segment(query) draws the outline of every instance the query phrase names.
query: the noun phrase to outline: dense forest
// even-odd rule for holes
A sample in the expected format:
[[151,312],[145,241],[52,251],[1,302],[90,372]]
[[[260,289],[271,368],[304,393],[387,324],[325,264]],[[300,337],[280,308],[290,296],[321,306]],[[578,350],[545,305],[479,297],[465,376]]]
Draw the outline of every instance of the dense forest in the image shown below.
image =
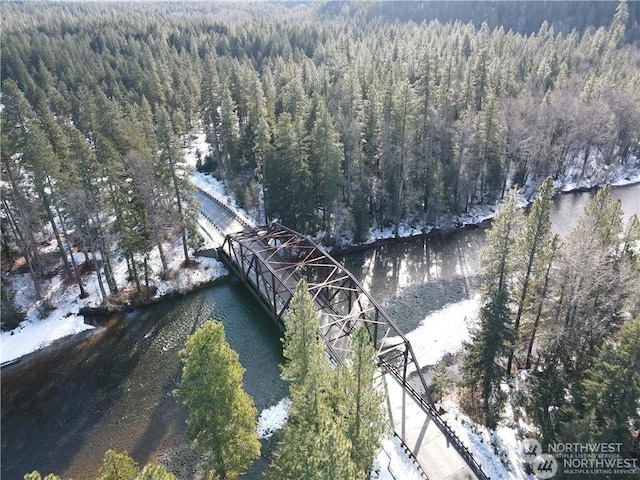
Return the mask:
[[[15,125],[19,116],[39,127],[37,132],[6,127],[2,169],[18,170],[26,176],[35,168],[23,146],[27,135],[36,135],[68,175],[89,149],[95,160],[85,176],[110,180],[94,184],[98,211],[108,210],[108,200],[123,194],[117,183],[133,179],[127,158],[148,159],[156,154],[159,124],[179,136],[203,127],[211,144],[211,152],[201,152],[200,168],[225,179],[247,209],[303,232],[327,231],[327,239],[344,232],[361,241],[371,228],[426,225],[445,212],[465,212],[471,205],[493,202],[512,184],[537,186],[545,177],[587,177],[611,164],[624,163],[638,152],[640,124],[640,56],[634,43],[638,9],[598,3],[584,3],[570,19],[581,26],[598,12],[610,25],[558,33],[554,29],[562,10],[527,35],[486,24],[399,21],[391,4],[345,4],[313,5],[257,4],[49,4],[3,4],[2,80],[5,123]],[[44,182],[50,179],[49,204],[64,184],[59,167],[43,165]],[[5,210],[16,216],[18,191],[6,196]],[[544,14],[548,3],[527,4],[527,16],[538,7]],[[123,239],[135,253],[145,250],[132,239]],[[150,218],[147,238],[157,237]],[[430,4],[411,4],[416,10],[431,9]],[[41,215],[46,205],[30,210]],[[146,210],[165,211],[155,205]]]
[[[625,225],[621,203],[611,198],[611,186],[600,189],[587,206],[576,227],[563,239],[552,232],[550,217],[554,191],[550,177],[542,185],[527,217],[518,206],[516,191],[509,192],[487,235],[488,241],[481,255],[481,298],[478,322],[466,347],[462,363],[463,378],[461,399],[464,407],[477,421],[494,429],[505,420],[505,410],[513,411],[513,418],[506,421],[535,425],[534,431],[521,428],[518,433],[539,436],[546,442],[617,442],[621,457],[637,460],[640,446],[638,404],[640,397],[640,372],[637,367],[640,356],[640,254],[640,222],[635,214]],[[594,468],[581,472],[581,478],[603,478]],[[566,464],[559,471],[558,478],[570,478]]]

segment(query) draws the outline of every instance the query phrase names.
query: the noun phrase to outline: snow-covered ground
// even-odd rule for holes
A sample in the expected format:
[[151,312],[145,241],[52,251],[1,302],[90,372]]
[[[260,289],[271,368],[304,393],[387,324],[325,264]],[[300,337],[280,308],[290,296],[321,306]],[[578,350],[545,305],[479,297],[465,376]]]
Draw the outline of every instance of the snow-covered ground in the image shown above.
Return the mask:
[[640,161],[636,158],[632,156],[625,165],[618,164],[601,166],[596,166],[597,155],[593,154],[589,162],[584,177],[581,176],[582,172],[582,167],[579,163],[568,169],[563,178],[553,183],[557,191],[568,192],[583,189],[590,189],[599,185],[608,184],[615,186],[622,186],[640,182]]
[[[588,178],[580,178],[580,172],[572,170],[567,172],[563,178],[554,182],[555,191],[564,193],[584,189],[591,189],[599,185],[610,184],[615,187],[640,183],[640,159],[633,157],[624,165],[611,165],[597,171],[592,168],[592,173],[588,174]],[[492,205],[474,205],[470,207],[468,212],[458,215],[444,215],[437,218],[434,224],[424,225],[419,223],[415,226],[400,225],[397,237],[404,238],[430,232],[434,230],[445,230],[472,225],[477,225],[494,217],[501,205],[501,200]],[[393,230],[390,226],[389,228],[371,228],[368,240],[364,243],[372,243],[378,240],[396,237]],[[533,202],[538,186],[528,185],[523,190],[520,203],[523,208]]]
[[[609,184],[616,186],[628,185],[640,182],[640,160],[632,156],[625,165],[612,165],[596,170],[595,155],[591,160],[586,173],[587,178],[580,178],[581,170],[576,166],[572,170],[568,170],[563,178],[553,183],[557,192],[568,192],[581,189],[589,189],[598,185]],[[402,223],[399,227],[397,237],[404,238],[431,232],[435,230],[447,230],[472,225],[477,225],[494,217],[501,205],[501,200],[492,205],[472,205],[468,212],[458,215],[448,214],[438,217],[434,223],[425,225],[419,222],[413,227]],[[236,200],[227,190],[224,183],[212,176],[193,171],[191,178],[192,183],[228,206],[233,210],[250,225],[255,225],[255,222],[247,212],[238,207]],[[210,152],[210,147],[206,140],[204,132],[195,136],[189,145],[184,158],[190,166],[195,167],[197,159],[196,152],[200,152],[203,157]],[[384,228],[378,228],[372,227],[369,232],[369,237],[364,243],[372,243],[378,240],[396,237],[392,227]],[[534,184],[525,186],[519,203],[524,207],[533,202],[538,187]],[[352,241],[346,237],[340,237],[337,242],[341,244],[348,244]],[[318,232],[313,238],[321,242],[324,232]]]
[[[458,403],[452,400],[443,401],[441,407],[447,412],[441,416],[461,440],[469,449],[475,459],[481,466],[484,472],[491,478],[507,480],[535,480],[534,476],[526,472],[522,444],[522,440],[528,436],[537,437],[538,433],[535,428],[520,420],[516,420],[508,402],[503,419],[495,431],[476,424],[460,410]],[[505,384],[502,389],[510,390]]]
[[[43,300],[37,300],[31,279],[29,274],[14,274],[8,278],[15,295],[15,306],[25,313],[25,319],[15,330],[0,333],[0,363],[10,361],[37,350],[56,340],[93,327],[83,324],[84,316],[77,314],[82,307],[98,307],[102,301],[95,272],[83,277],[83,283],[89,296],[83,299],[79,299],[79,290],[77,284],[66,285],[59,274],[42,284]],[[215,259],[200,257],[195,259],[198,264],[188,268],[180,268],[180,264],[183,260],[181,244],[166,245],[170,276],[164,280],[160,279],[161,263],[157,249],[149,257],[149,267],[153,274],[149,280],[158,288],[153,298],[160,298],[174,292],[185,292],[227,274],[224,266]],[[123,260],[114,262],[114,276],[119,288],[136,288],[131,284],[126,282],[127,273],[126,262]],[[84,255],[75,255],[78,262],[84,261]],[[53,242],[48,249],[55,249]]]
[[[432,365],[437,365],[444,355],[457,353],[461,351],[465,341],[470,341],[470,330],[476,320],[479,307],[480,297],[477,293],[470,299],[446,305],[442,308],[430,314],[422,321],[418,327],[405,335],[410,342],[419,364],[422,367]],[[390,344],[396,343],[398,339],[394,337],[387,339]]]
[[185,151],[185,162],[193,171],[190,177],[191,183],[201,190],[207,193],[231,209],[242,219],[249,225],[256,225],[247,212],[238,206],[236,198],[228,192],[226,187],[223,182],[213,176],[196,171],[197,156],[199,151],[202,158],[209,153],[210,147],[206,140],[205,133],[201,133],[194,136],[193,140],[190,141]]

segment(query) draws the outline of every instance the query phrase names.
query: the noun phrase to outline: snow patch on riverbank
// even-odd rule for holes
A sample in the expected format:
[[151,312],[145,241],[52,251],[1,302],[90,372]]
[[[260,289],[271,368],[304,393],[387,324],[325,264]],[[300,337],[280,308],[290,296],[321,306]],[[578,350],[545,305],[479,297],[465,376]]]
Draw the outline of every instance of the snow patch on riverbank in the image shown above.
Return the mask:
[[[67,286],[60,274],[42,283],[42,300],[37,300],[30,274],[13,274],[8,277],[9,284],[15,295],[15,306],[25,314],[25,319],[15,330],[0,333],[0,363],[7,362],[42,348],[54,341],[94,327],[84,324],[84,316],[77,314],[82,307],[97,307],[101,305],[102,300],[95,271],[82,278],[84,287],[89,296],[83,299],[79,299],[79,288],[76,283]],[[158,288],[152,298],[157,299],[175,292],[183,293],[221,277],[227,273],[223,265],[215,259],[205,258],[192,259],[194,264],[182,269],[180,265],[183,260],[181,243],[171,246],[167,245],[168,268],[170,273],[166,279],[161,279],[162,266],[157,249],[150,255],[148,265],[151,272],[150,283]],[[126,261],[114,261],[114,274],[117,284],[121,290],[134,289],[135,285],[127,280]],[[83,256],[77,256],[79,261]]]
[[566,173],[562,178],[555,181],[554,183],[555,191],[568,192],[587,189],[592,189],[600,185],[609,184],[613,186],[622,186],[640,182],[640,162],[637,158],[633,156],[624,164],[600,165],[596,165],[594,156],[588,163],[585,176],[582,176],[582,167],[579,165],[575,165],[570,169]]
[[[435,230],[446,231],[462,227],[477,225],[493,218],[503,203],[502,199],[491,205],[471,205],[467,212],[458,215],[448,214],[439,216],[433,224],[426,225],[421,222],[416,222],[414,226],[400,224],[397,234],[392,227],[382,228],[370,228],[369,237],[364,243],[366,244],[389,238],[405,238],[431,232]],[[569,172],[561,179],[554,181],[555,191],[565,193],[588,189],[592,189],[600,185],[609,184],[616,187],[640,183],[640,160],[633,157],[624,165],[618,164],[604,167],[587,178],[579,178],[579,172]],[[520,206],[524,208],[533,202],[538,189],[538,183],[528,185],[524,188],[520,197]],[[341,238],[340,242],[350,242],[345,238]]]
[[476,321],[480,302],[480,295],[476,294],[472,298],[448,305],[430,314],[421,322],[420,326],[406,335],[412,345],[415,354],[421,367],[437,364],[445,354],[455,354],[462,350],[463,343],[471,340],[470,331]]
[[[410,342],[420,367],[435,365],[447,354],[454,354],[460,352],[463,347],[463,343],[471,340],[471,330],[476,321],[480,304],[480,294],[475,294],[472,298],[449,304],[425,317],[418,327],[405,335]],[[399,342],[399,337],[391,337],[387,341],[390,345]],[[409,368],[414,371],[413,363]]]

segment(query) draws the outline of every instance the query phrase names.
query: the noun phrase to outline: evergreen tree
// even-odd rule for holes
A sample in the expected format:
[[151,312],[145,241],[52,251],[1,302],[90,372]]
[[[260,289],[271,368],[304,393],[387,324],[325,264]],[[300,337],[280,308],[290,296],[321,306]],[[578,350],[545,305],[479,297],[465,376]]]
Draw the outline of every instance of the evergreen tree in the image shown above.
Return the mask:
[[326,106],[320,100],[316,113],[310,136],[309,169],[311,173],[316,201],[316,205],[321,208],[323,213],[322,224],[322,229],[330,233],[332,229],[332,217],[336,213],[343,175],[342,174],[342,166],[344,158],[343,148],[339,141],[338,134]]
[[297,285],[295,294],[291,301],[289,313],[285,321],[286,326],[283,353],[287,361],[282,367],[282,378],[290,382],[290,389],[292,404],[288,423],[281,432],[281,439],[268,478],[283,480],[289,479],[364,478],[351,458],[352,444],[344,430],[336,420],[335,412],[331,408],[332,403],[330,398],[334,372],[327,359],[324,342],[318,336],[319,324],[313,300],[310,295],[306,281],[302,280]]
[[256,431],[256,421],[257,411],[251,398],[244,391],[241,386],[243,369],[238,360],[238,355],[225,340],[223,324],[209,320],[195,333],[188,338],[185,349],[180,352],[184,363],[179,392],[188,413],[187,436],[204,457],[204,463],[210,478],[217,479],[236,479],[259,455],[260,446]]
[[108,450],[105,455],[102,465],[99,470],[100,480],[135,480],[139,472],[139,467],[137,462],[135,461],[125,453],[119,453],[113,450]]
[[299,136],[292,117],[288,112],[284,112],[278,118],[274,136],[274,148],[267,158],[265,173],[265,193],[266,211],[270,218],[277,217],[284,224],[298,231],[305,233],[313,222],[312,199],[309,194],[310,188],[310,176],[305,138]]
[[513,190],[508,193],[505,203],[493,220],[492,228],[487,234],[488,243],[481,255],[481,264],[482,278],[480,318],[479,324],[474,330],[463,361],[463,372],[465,383],[473,390],[480,388],[486,425],[492,428],[496,427],[505,398],[499,387],[506,373],[502,363],[504,355],[508,353],[509,346],[513,340],[513,322],[511,306],[513,300],[509,285],[509,278],[512,271],[513,241],[523,222],[522,216],[517,203],[517,191]]
[[220,107],[221,113],[221,132],[222,160],[223,170],[226,176],[229,180],[233,179],[236,173],[241,170],[241,165],[242,159],[238,157],[239,150],[238,146],[239,142],[239,119],[237,113],[237,107],[228,88],[224,87],[221,94],[221,103]]
[[[600,352],[608,351],[607,355],[613,355],[610,350],[601,350],[600,347],[605,339],[617,334],[627,311],[635,312],[637,307],[633,292],[637,289],[637,272],[633,253],[626,250],[619,202],[612,201],[609,188],[602,188],[591,200],[577,226],[568,236],[550,281],[549,308],[545,322],[547,345],[539,351],[538,366],[532,373],[529,411],[533,412],[546,440],[567,438],[571,441],[593,441],[593,435],[603,434],[616,421],[625,422],[619,418],[610,422],[605,428],[603,413],[595,408],[588,409],[591,394],[595,395],[594,378],[600,370],[592,370],[604,358],[598,359]],[[607,368],[600,363],[597,368],[603,371]],[[602,387],[607,389],[607,382],[602,381]],[[628,377],[631,386],[634,379]]]
[[373,461],[380,448],[380,442],[384,429],[384,396],[376,387],[374,379],[377,370],[376,357],[376,352],[371,342],[370,335],[366,328],[360,326],[350,337],[351,357],[347,367],[347,375],[337,377],[344,382],[344,427],[346,435],[351,444],[351,458],[360,472],[368,473],[372,467]]
[[640,372],[637,367],[640,361],[640,317],[624,324],[616,337],[605,342],[587,372],[583,387],[583,396],[586,410],[593,413],[597,427],[592,433],[594,439],[605,442],[622,442],[626,449],[632,450],[633,435],[631,431],[640,429],[640,417],[637,412],[640,407]]
[[[520,322],[527,303],[531,283],[536,281],[543,271],[548,263],[547,259],[549,254],[552,240],[550,215],[554,192],[553,181],[549,176],[542,185],[526,220],[524,227],[515,240],[516,246],[515,256],[519,259],[515,262],[518,266],[516,274],[516,292],[517,310],[514,321],[514,340],[519,343],[519,336]],[[510,375],[515,352],[515,345],[509,356],[506,371]]]
[[[158,464],[147,464],[140,473],[138,464],[126,453],[119,453],[113,450],[108,450],[105,455],[103,462],[99,470],[99,480],[177,480],[177,478],[162,465]],[[24,480],[42,480],[42,477],[39,472],[35,471],[24,476]],[[50,474],[43,478],[46,480],[61,480],[58,475]]]
[[182,158],[168,113],[164,109],[160,109],[157,119],[157,141],[159,149],[158,160],[158,174],[162,179],[164,184],[172,188],[177,207],[176,218],[176,225],[182,240],[183,253],[185,266],[189,264],[188,242],[187,240],[189,232],[196,231],[192,216],[188,211],[188,203],[186,199],[188,188],[188,183],[180,171]]

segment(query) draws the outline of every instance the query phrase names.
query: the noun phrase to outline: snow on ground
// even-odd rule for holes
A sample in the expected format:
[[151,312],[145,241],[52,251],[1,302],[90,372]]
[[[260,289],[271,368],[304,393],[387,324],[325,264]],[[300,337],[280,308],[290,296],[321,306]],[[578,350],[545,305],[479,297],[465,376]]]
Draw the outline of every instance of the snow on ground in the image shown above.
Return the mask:
[[184,155],[185,163],[193,170],[195,170],[198,158],[198,154],[202,160],[210,153],[210,147],[206,139],[206,134],[203,132],[193,135],[191,140],[184,138],[183,142],[187,142],[187,147]]
[[[83,283],[89,296],[84,299],[79,299],[79,290],[77,284],[66,285],[59,274],[42,284],[43,300],[37,300],[31,279],[29,274],[15,274],[8,277],[11,287],[15,293],[15,306],[25,313],[25,320],[14,330],[0,333],[0,363],[10,361],[44,347],[55,340],[93,327],[84,324],[84,316],[77,314],[82,307],[98,307],[102,300],[95,272],[87,276],[83,276]],[[197,265],[187,268],[180,268],[180,264],[183,260],[182,247],[179,243],[173,246],[165,245],[170,275],[163,281],[159,276],[162,270],[161,263],[157,249],[151,253],[148,264],[152,273],[150,282],[158,288],[153,298],[159,298],[174,292],[184,292],[211,281],[226,274],[224,266],[215,259],[201,257],[196,259]],[[114,261],[114,275],[119,288],[135,288],[133,284],[126,282],[127,274],[126,261]],[[84,261],[84,255],[75,255],[76,260]]]
[[[419,222],[413,227],[403,224],[399,226],[398,234],[396,236],[392,227],[384,228],[371,228],[368,240],[364,243],[371,243],[378,240],[396,237],[404,238],[430,232],[434,230],[446,230],[471,225],[477,225],[494,217],[503,202],[499,200],[493,205],[471,205],[468,212],[458,215],[447,214],[438,217],[433,225],[425,225]],[[581,171],[568,171],[565,177],[554,182],[554,186],[557,192],[568,192],[583,189],[590,189],[599,185],[610,184],[614,186],[621,186],[640,183],[640,160],[633,157],[624,165],[618,164],[604,167],[600,170],[590,174],[588,178],[579,179]],[[524,208],[533,201],[537,192],[537,185],[527,185],[520,197],[520,206]]]
[[374,460],[373,471],[371,477],[372,480],[423,480],[424,478],[413,459],[407,453],[399,440],[396,436],[391,436],[382,441],[382,449]]
[[[15,330],[0,333],[0,363],[11,361],[43,347],[60,338],[77,333],[92,327],[83,323],[84,318],[77,312],[84,307],[98,307],[102,300],[95,273],[83,277],[83,282],[89,297],[80,300],[77,284],[65,285],[59,275],[43,283],[42,288],[44,301],[36,299],[32,283],[28,274],[14,274],[9,277],[10,284],[15,293],[15,305],[25,313],[25,319]],[[149,256],[148,266],[152,273],[150,282],[158,288],[153,298],[159,298],[174,292],[183,293],[226,274],[226,271],[221,263],[214,259],[199,257],[195,266],[181,269],[180,265],[183,260],[182,245],[177,243],[172,245],[165,245],[169,274],[166,279],[161,279],[162,265],[158,249],[154,248]],[[194,174],[198,185],[230,206],[235,208],[235,202],[229,197],[224,195],[224,188],[222,184],[200,174]],[[197,159],[197,150],[203,156],[208,153],[209,147],[203,134],[198,134],[185,151],[185,161],[191,167],[195,166]],[[132,284],[126,280],[128,275],[126,263],[123,259],[114,258],[114,277],[119,288],[135,288]],[[214,248],[222,236],[202,218],[199,227],[205,242],[204,248]],[[79,264],[85,261],[84,255],[76,253],[74,257]],[[47,250],[51,251],[56,250],[55,242],[51,242]]]
[[[470,330],[476,320],[480,302],[480,295],[476,294],[470,299],[446,305],[442,308],[429,314],[418,327],[405,335],[410,342],[420,366],[436,365],[446,353],[455,354],[461,350],[465,341],[470,341]],[[390,344],[397,343],[399,337],[391,337],[386,341]],[[410,368],[414,369],[413,364]]]
[[640,161],[636,158],[632,156],[625,164],[617,164],[600,166],[596,166],[597,155],[592,155],[587,167],[584,178],[582,175],[582,165],[578,162],[568,169],[563,178],[555,181],[554,185],[557,191],[568,192],[580,189],[590,189],[599,185],[610,184],[614,186],[622,186],[640,182]]
[[280,402],[262,411],[259,416],[258,421],[258,437],[262,439],[267,439],[271,437],[273,433],[283,427],[288,420],[291,403],[290,398],[283,398]]
[[[94,327],[84,324],[83,316],[77,315],[78,308],[76,301],[78,296],[77,287],[65,289],[58,297],[59,307],[54,309],[49,313],[41,313],[43,307],[42,302],[33,301],[33,287],[30,276],[25,274],[11,276],[11,287],[16,293],[16,305],[26,313],[26,319],[11,332],[0,332],[0,362],[2,363],[13,360],[39,349],[60,338],[74,334]],[[44,290],[51,292],[60,288],[53,280],[42,286]]]
[[457,353],[462,349],[464,341],[470,341],[470,330],[476,320],[480,302],[480,295],[476,294],[473,298],[450,304],[430,314],[421,322],[420,326],[406,335],[411,344],[419,362],[420,366],[436,365],[446,353]]
[[507,414],[495,432],[483,426],[479,426],[470,420],[468,416],[461,412],[458,404],[454,401],[449,400],[442,403],[442,408],[447,412],[441,416],[461,440],[468,448],[485,473],[491,478],[510,480],[531,480],[535,478],[526,472],[524,462],[521,441],[527,434],[533,432],[533,428],[521,421],[516,422]]
[[[529,433],[536,430],[521,420],[516,420],[511,402],[507,402],[503,420],[495,432],[482,426],[478,426],[463,413],[455,399],[450,399],[441,404],[446,413],[442,417],[466,446],[490,478],[517,480],[533,480],[525,471],[522,459],[520,441]],[[436,365],[446,353],[454,354],[460,352],[463,342],[470,340],[470,330],[477,318],[480,302],[480,295],[476,294],[473,298],[446,305],[441,309],[428,315],[416,329],[406,334],[421,366]],[[512,383],[515,390],[510,389],[506,384],[502,387],[511,397],[525,379],[523,371]]]

